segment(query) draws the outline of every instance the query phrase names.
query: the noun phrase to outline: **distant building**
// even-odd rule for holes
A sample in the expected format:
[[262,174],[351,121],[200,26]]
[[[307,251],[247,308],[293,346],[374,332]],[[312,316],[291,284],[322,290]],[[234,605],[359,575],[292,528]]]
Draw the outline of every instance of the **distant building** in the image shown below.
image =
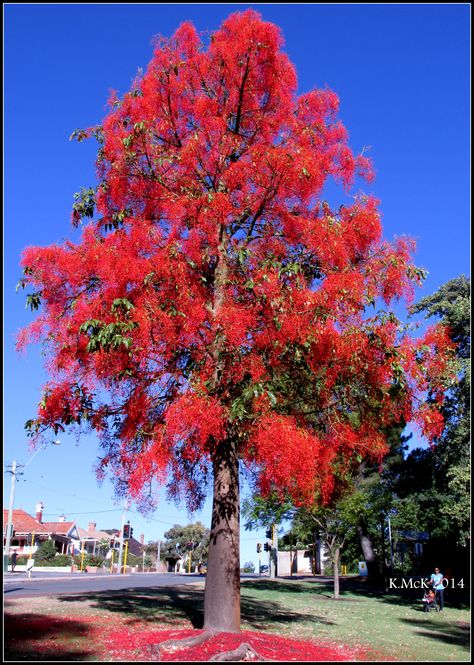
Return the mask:
[[75,553],[78,554],[83,551],[88,554],[95,555],[107,556],[112,546],[110,534],[105,531],[98,530],[95,522],[90,522],[88,525],[87,530],[80,527],[77,529],[79,538],[76,544],[75,542]]
[[[96,522],[89,522],[87,529],[79,528],[74,521],[67,521],[66,516],[62,515],[54,522],[43,522],[44,503],[40,502],[36,506],[36,513],[35,518],[21,509],[13,509],[13,536],[10,546],[10,552],[14,551],[20,556],[27,556],[37,551],[38,547],[46,540],[52,540],[59,554],[65,554],[78,555],[83,551],[88,554],[111,558],[113,552],[118,554],[120,547],[120,531],[116,529],[98,530]],[[128,553],[142,557],[144,546],[133,537],[128,540]],[[4,509],[3,513],[4,537],[4,548],[5,542],[6,526],[8,522],[8,510]],[[117,561],[117,555],[113,557]]]
[[[36,516],[33,517],[21,509],[14,509],[12,518],[13,524],[13,535],[10,546],[10,550],[26,556],[36,551],[41,544],[47,540],[52,540],[59,554],[72,554],[74,550],[74,542],[79,539],[78,531],[75,522],[62,519],[56,522],[43,522],[43,511],[44,507],[42,503],[38,503],[36,507]],[[4,543],[5,547],[6,526],[8,523],[8,510],[3,509]]]
[[318,544],[316,548],[312,547],[307,549],[288,551],[278,551],[278,563],[277,567],[278,575],[284,576],[294,574],[301,575],[322,574],[326,560],[324,549]]

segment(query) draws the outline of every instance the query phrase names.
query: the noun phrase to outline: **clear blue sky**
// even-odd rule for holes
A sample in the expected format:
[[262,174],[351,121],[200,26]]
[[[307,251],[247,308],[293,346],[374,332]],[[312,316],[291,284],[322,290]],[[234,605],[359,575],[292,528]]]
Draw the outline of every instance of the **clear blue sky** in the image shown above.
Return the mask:
[[[407,234],[418,239],[417,264],[430,272],[419,297],[431,293],[448,280],[470,271],[470,6],[466,4],[347,5],[293,4],[8,4],[4,5],[4,140],[4,462],[26,462],[29,454],[23,427],[26,420],[34,416],[44,378],[40,348],[31,347],[25,357],[15,353],[13,340],[17,331],[31,320],[22,292],[14,293],[20,276],[19,257],[26,245],[46,245],[75,236],[69,222],[74,191],[94,184],[95,141],[78,144],[67,140],[73,130],[101,122],[110,88],[126,93],[140,66],[145,69],[152,55],[152,39],[155,34],[171,35],[182,21],[191,20],[199,30],[215,30],[231,12],[253,7],[283,30],[286,51],[298,72],[300,93],[326,85],[340,95],[341,117],[349,131],[354,151],[370,146],[378,178],[367,189],[380,199],[386,238]],[[121,507],[114,504],[108,480],[98,489],[92,470],[96,457],[96,441],[87,436],[78,445],[72,436],[61,436],[62,445],[38,452],[16,487],[15,505],[33,514],[36,501],[45,501],[45,519],[54,521],[61,512],[84,528],[92,520],[101,528],[120,527]],[[173,523],[189,523],[187,513],[163,501],[149,521],[133,512],[129,516],[137,537],[144,532],[146,541],[159,538]],[[257,561],[255,546],[263,532],[242,532],[242,561]],[[210,504],[195,518],[210,525]],[[8,506],[10,477],[5,475],[4,506]]]

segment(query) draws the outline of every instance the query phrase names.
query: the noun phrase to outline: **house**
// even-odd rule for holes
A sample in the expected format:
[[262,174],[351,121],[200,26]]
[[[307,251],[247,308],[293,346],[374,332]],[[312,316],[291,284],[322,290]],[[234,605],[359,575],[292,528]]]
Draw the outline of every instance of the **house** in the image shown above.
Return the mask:
[[84,551],[88,554],[95,555],[108,556],[110,548],[113,548],[113,543],[110,535],[107,531],[98,530],[96,522],[89,522],[87,530],[80,527],[78,527],[78,541],[74,543],[74,552],[78,554]]
[[[113,552],[117,553],[116,561],[120,547],[120,531],[116,529],[98,530],[96,522],[89,522],[87,529],[79,528],[74,521],[67,521],[64,515],[59,517],[56,522],[43,522],[44,503],[40,502],[36,506],[36,513],[35,518],[21,509],[14,509],[12,518],[13,526],[13,537],[10,544],[10,552],[16,551],[19,556],[27,556],[36,552],[39,546],[46,540],[53,540],[56,549],[59,554],[79,555],[83,551],[88,554],[105,556],[107,558],[111,558]],[[128,553],[142,557],[143,546],[133,537],[128,540]],[[8,523],[8,510],[4,509],[3,513],[4,537],[4,548],[5,542],[6,527]]]
[[318,544],[315,550],[314,546],[304,550],[278,551],[278,563],[277,565],[278,575],[289,575],[293,574],[302,575],[321,574],[323,570],[327,558],[323,548]]
[[[63,515],[56,522],[43,522],[43,512],[44,506],[41,502],[36,505],[36,514],[34,518],[22,509],[14,509],[12,514],[13,528],[13,536],[10,545],[11,551],[16,551],[18,555],[28,555],[37,551],[38,547],[46,540],[52,540],[58,553],[63,554],[73,554],[73,544],[79,537],[75,522],[67,521]],[[6,526],[8,522],[8,510],[4,509],[3,513],[4,537],[4,546],[5,542]]]

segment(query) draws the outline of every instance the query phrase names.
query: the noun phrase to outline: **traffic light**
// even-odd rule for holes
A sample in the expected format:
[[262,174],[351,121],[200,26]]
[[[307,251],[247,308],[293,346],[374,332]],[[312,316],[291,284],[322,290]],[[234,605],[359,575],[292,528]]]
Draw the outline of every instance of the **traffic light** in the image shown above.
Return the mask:
[[256,549],[257,553],[260,553],[262,550],[262,545],[261,543],[257,543]]
[[27,546],[31,546],[32,542],[32,536],[29,532],[29,534],[27,534],[26,541]]
[[129,526],[129,538],[132,538],[133,536],[133,527]]
[[131,534],[130,535],[130,531],[131,529],[130,524],[125,524],[123,528],[123,538],[125,539],[129,539]]
[[265,531],[266,538],[271,539],[273,538],[272,529],[273,528],[270,528]]
[[269,551],[271,550],[271,546],[270,543],[266,542],[264,544],[264,549],[265,551]]

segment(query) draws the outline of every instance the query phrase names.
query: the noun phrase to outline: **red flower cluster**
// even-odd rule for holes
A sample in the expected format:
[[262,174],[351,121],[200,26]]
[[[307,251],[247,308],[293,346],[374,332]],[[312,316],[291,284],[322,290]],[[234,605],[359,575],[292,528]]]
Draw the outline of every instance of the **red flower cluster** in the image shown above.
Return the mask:
[[[439,327],[417,341],[401,335],[398,320],[383,312],[369,318],[367,306],[411,296],[421,273],[411,264],[412,241],[383,242],[377,200],[360,195],[352,205],[333,210],[319,197],[329,177],[349,188],[356,177],[372,178],[373,170],[368,158],[354,155],[347,143],[347,131],[337,119],[338,97],[329,90],[315,90],[297,97],[295,70],[281,49],[282,35],[252,10],[230,16],[205,47],[191,23],[183,24],[170,39],[158,42],[149,68],[122,99],[112,96],[110,110],[101,127],[87,130],[101,142],[97,165],[100,182],[94,193],[94,211],[79,242],[25,250],[22,261],[25,272],[24,285],[33,288],[29,303],[42,309],[38,319],[19,335],[18,347],[43,338],[47,343],[48,371],[52,376],[34,426],[37,431],[78,423],[91,425],[103,435],[105,451],[102,467],[122,468],[135,494],[154,476],[194,488],[220,441],[237,440],[240,458],[259,469],[261,488],[289,492],[297,502],[331,494],[335,465],[360,455],[379,457],[385,449],[380,430],[407,418],[417,421],[428,438],[439,436],[442,426],[439,406],[448,368],[450,339]],[[433,405],[420,407],[418,400],[428,388],[438,396]],[[75,208],[75,224],[82,210],[91,217],[89,201]]]

